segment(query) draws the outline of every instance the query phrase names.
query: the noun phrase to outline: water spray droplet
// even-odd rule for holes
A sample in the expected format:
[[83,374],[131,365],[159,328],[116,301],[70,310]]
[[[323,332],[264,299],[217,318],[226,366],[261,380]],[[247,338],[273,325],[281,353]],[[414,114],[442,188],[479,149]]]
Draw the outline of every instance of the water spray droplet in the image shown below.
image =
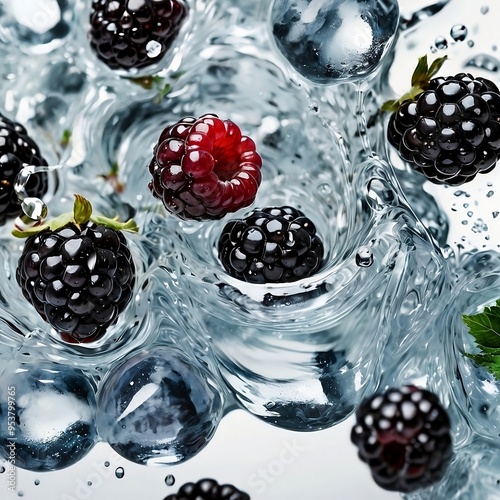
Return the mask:
[[37,487],[40,483],[40,480],[39,479],[35,479],[34,482],[34,483]]
[[104,464],[105,467],[109,467],[110,466],[110,462],[109,461],[105,461]]
[[123,467],[118,467],[115,471],[115,476],[119,479],[123,478],[124,476],[124,471]]
[[480,9],[481,14],[486,15],[489,11],[489,7],[487,6],[482,6]]
[[0,474],[4,473],[6,469],[4,468],[6,467],[1,466],[0,469]]
[[466,26],[457,24],[452,27],[450,31],[450,34],[453,39],[458,42],[459,41],[464,41],[467,36],[468,32],[468,31]]
[[363,246],[358,249],[355,257],[356,265],[360,267],[370,267],[373,263],[374,259],[373,258],[373,254],[371,248],[367,246]]
[[440,36],[435,39],[435,45],[437,49],[443,50],[447,48],[448,46],[447,40],[444,37]]
[[147,56],[150,58],[154,58],[160,55],[162,49],[162,45],[158,42],[154,40],[151,40],[147,43],[146,48]]
[[175,481],[175,477],[171,474],[170,474],[165,477],[165,482],[167,486],[171,486],[174,485]]
[[470,59],[466,64],[466,66],[479,68],[485,70],[492,72],[497,72],[500,66],[500,61],[496,58],[492,56],[485,54],[480,54]]

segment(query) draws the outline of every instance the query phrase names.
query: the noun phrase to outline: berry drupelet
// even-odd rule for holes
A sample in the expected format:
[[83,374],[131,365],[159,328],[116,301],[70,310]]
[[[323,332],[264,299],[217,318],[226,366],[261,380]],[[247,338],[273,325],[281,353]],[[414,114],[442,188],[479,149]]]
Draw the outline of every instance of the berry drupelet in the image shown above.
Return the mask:
[[143,68],[157,63],[163,58],[178,34],[187,16],[187,6],[180,0],[93,0],[90,18],[90,28],[89,35],[90,45],[97,57],[113,70],[120,69],[126,70]]
[[212,479],[202,479],[195,483],[190,482],[183,485],[176,494],[169,495],[163,500],[250,500],[250,496],[234,486],[229,484],[219,485],[218,482]]
[[286,283],[293,282],[312,275],[318,270],[322,262],[324,250],[323,245],[317,234],[314,224],[300,210],[286,206],[277,208],[273,207],[255,210],[243,219],[233,220],[226,224],[219,239],[218,250],[220,260],[228,274],[238,279],[252,283]]
[[242,134],[239,127],[230,120],[223,120],[214,114],[206,114],[199,118],[185,117],[175,124],[164,129],[154,150],[154,154],[149,166],[149,170],[153,178],[149,185],[152,194],[161,200],[167,210],[182,219],[204,220],[221,218],[228,213],[236,211],[253,203],[261,180],[262,159],[256,151],[256,145],[252,139]]
[[427,390],[408,385],[398,389],[392,388],[381,394],[376,394],[362,402],[356,413],[357,423],[352,429],[351,440],[357,446],[360,459],[369,465],[375,482],[384,489],[406,493],[432,485],[443,477],[452,456],[452,446],[449,417],[436,396]]
[[[37,145],[28,135],[26,130],[21,124],[14,122],[0,114],[0,224],[4,224],[7,218],[16,217],[22,213],[21,204],[14,190],[15,181],[22,168],[27,165],[38,166],[46,166],[47,162],[43,158]],[[25,190],[28,196],[40,198],[48,191],[48,177],[46,172],[40,172],[29,177]]]
[[[135,281],[135,268],[132,256],[123,233],[115,227],[135,230],[134,222],[122,223],[102,217],[90,217],[91,209],[78,210],[77,206],[83,198],[77,196],[74,214],[66,214],[46,224],[32,229],[17,266],[16,278],[25,298],[32,304],[41,317],[55,329],[65,341],[73,343],[88,343],[99,339],[115,321],[131,300]],[[12,232],[17,236],[29,235],[31,230]]]
[[428,69],[426,58],[421,58],[412,79],[412,90],[399,100],[386,103],[385,109],[394,110],[390,118],[387,133],[389,143],[397,149],[400,155],[415,170],[423,174],[432,182],[438,184],[458,185],[471,181],[479,173],[488,173],[493,169],[500,155],[500,91],[494,83],[484,78],[475,78],[467,73],[460,73],[454,76],[431,78],[439,69],[445,58],[438,59]]

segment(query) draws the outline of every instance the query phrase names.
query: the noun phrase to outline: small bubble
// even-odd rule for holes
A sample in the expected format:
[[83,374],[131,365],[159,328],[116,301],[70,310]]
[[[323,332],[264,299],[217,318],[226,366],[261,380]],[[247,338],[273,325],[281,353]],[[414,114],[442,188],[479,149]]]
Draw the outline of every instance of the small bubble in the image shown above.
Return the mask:
[[467,28],[463,25],[458,24],[456,25],[455,25],[451,28],[450,33],[451,37],[456,41],[464,41],[467,36],[468,32]]
[[493,219],[494,218],[496,218],[498,216],[500,212],[499,211],[496,211],[492,212]]
[[355,257],[356,265],[360,267],[370,267],[373,263],[374,259],[373,258],[373,254],[371,248],[367,246],[363,246],[358,249]]
[[151,40],[147,43],[146,48],[147,56],[150,58],[154,58],[160,55],[160,54],[162,50],[162,45],[158,42],[154,40]]
[[447,40],[444,37],[440,36],[435,39],[435,45],[437,49],[443,50],[447,48],[448,46]]
[[4,468],[6,467],[1,466],[0,469],[0,474],[4,473],[6,469]]
[[487,198],[489,198],[493,196],[494,195],[494,191],[492,191],[490,190],[486,195]]
[[175,477],[171,474],[170,474],[165,477],[165,482],[167,486],[171,486],[174,485],[175,481]]
[[313,112],[318,113],[319,109],[319,105],[317,101],[313,100],[311,100],[308,107],[313,111]]
[[467,220],[463,220],[462,223],[462,225],[468,225],[468,221]]
[[90,486],[92,486],[92,481],[87,481],[87,485]]
[[481,14],[486,15],[489,11],[489,7],[487,6],[482,6],[480,9]]
[[105,467],[109,467],[110,466],[110,462],[109,461],[105,461],[104,464]]
[[473,216],[473,212],[472,211],[468,211],[467,214],[468,217],[472,217]]
[[474,46],[475,42],[473,40],[469,40],[467,43],[468,46],[472,48]]
[[39,479],[35,479],[34,482],[34,483],[36,486],[40,485],[40,481]]
[[119,479],[123,478],[125,473],[123,467],[118,467],[115,471],[115,476]]

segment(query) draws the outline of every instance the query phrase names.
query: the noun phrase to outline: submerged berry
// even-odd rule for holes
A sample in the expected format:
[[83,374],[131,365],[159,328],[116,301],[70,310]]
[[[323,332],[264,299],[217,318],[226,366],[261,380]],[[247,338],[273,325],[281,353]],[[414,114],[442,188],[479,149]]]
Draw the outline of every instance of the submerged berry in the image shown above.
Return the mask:
[[194,483],[190,482],[183,485],[176,494],[169,495],[163,500],[250,500],[250,496],[246,493],[241,491],[233,485],[227,484],[220,485],[215,479],[202,479]]
[[28,238],[18,264],[16,278],[25,298],[34,306],[39,315],[57,331],[65,341],[82,343],[94,341],[101,337],[105,332],[118,318],[132,298],[135,275],[135,266],[125,238],[121,232],[111,228],[91,222],[82,225],[70,223],[56,230],[45,230]]
[[105,63],[112,69],[120,69],[143,68],[159,62],[163,58],[175,39],[187,16],[187,6],[180,0],[93,0],[90,18],[89,38],[91,47],[99,59]]
[[[26,130],[21,124],[14,122],[0,114],[0,224],[5,223],[6,219],[15,217],[22,214],[21,204],[14,190],[16,179],[22,168],[27,165],[38,166],[46,166],[47,162],[43,158],[37,145],[28,135]],[[48,191],[48,177],[46,172],[41,172],[30,176],[25,187],[26,193],[31,197],[40,198]]]
[[362,402],[356,413],[357,422],[351,432],[351,440],[357,446],[360,459],[369,465],[375,482],[382,488],[393,491],[409,492],[432,485],[442,478],[449,464],[452,453],[452,446],[449,417],[441,405],[436,395],[426,390],[410,385],[400,389],[392,388],[381,394],[376,394]]
[[319,268],[322,262],[324,250],[323,245],[317,234],[314,224],[300,211],[291,207],[271,207],[253,211],[243,219],[233,220],[226,224],[220,236],[218,246],[219,258],[226,271],[233,277],[252,283],[284,283],[296,281],[314,274]]
[[236,211],[253,203],[261,180],[262,159],[256,151],[256,145],[252,139],[242,134],[239,127],[230,120],[222,120],[212,113],[197,118],[185,117],[175,124],[164,129],[154,150],[154,156],[150,163],[149,170],[153,178],[149,185],[152,194],[161,200],[168,211],[183,219],[207,220],[221,218],[228,213]]

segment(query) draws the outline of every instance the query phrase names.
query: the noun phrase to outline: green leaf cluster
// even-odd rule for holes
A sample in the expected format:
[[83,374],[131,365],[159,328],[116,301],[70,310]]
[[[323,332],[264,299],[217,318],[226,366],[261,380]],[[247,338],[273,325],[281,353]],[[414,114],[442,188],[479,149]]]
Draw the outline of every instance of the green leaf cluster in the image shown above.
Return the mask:
[[495,305],[487,307],[480,313],[473,315],[462,315],[462,319],[469,329],[470,334],[474,337],[476,345],[480,349],[480,353],[474,354],[466,353],[467,356],[479,365],[488,369],[496,379],[500,380],[500,298]]

